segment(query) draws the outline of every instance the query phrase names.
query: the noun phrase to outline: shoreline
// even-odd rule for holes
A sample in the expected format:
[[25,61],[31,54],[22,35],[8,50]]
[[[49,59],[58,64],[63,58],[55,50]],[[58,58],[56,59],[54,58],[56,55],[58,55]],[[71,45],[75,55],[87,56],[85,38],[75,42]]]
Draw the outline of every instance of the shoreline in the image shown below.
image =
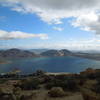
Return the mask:
[[10,61],[0,61],[0,64],[10,64],[12,62]]
[[47,72],[44,74],[49,75],[65,75],[72,74],[74,73],[64,72]]
[[8,64],[12,63],[12,61],[0,61],[0,64]]

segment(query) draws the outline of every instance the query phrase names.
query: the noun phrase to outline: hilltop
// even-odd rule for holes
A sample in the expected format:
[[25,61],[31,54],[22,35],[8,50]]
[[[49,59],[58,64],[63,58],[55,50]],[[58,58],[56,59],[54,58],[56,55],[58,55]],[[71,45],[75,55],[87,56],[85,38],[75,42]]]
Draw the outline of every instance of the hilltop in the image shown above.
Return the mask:
[[69,56],[74,56],[84,58],[98,60],[100,60],[100,53],[87,53],[79,52],[75,52],[65,49],[57,50],[53,49],[49,50],[47,49],[43,50],[39,53],[36,53],[36,51],[25,50],[14,48],[10,49],[4,50],[0,50],[0,58],[20,58],[35,57],[54,57]]
[[39,54],[38,55],[35,51],[35,54],[33,51],[25,50],[24,50],[13,48],[14,49],[2,50],[0,52],[0,57],[3,58],[10,58],[15,57],[13,58],[22,57],[20,58],[27,57],[35,57],[46,56],[50,57],[51,56],[55,57],[53,56],[69,56],[67,55],[71,54],[71,52],[67,50],[64,49],[60,50],[48,50],[43,52]]
[[14,48],[13,49],[3,50],[0,51],[0,57],[3,58],[1,57],[6,58],[10,58],[23,57],[35,57],[39,56],[34,53],[26,50],[22,50]]
[[40,55],[45,56],[54,56],[52,57],[57,56],[67,56],[72,54],[71,51],[64,49],[60,50],[49,50],[41,53]]

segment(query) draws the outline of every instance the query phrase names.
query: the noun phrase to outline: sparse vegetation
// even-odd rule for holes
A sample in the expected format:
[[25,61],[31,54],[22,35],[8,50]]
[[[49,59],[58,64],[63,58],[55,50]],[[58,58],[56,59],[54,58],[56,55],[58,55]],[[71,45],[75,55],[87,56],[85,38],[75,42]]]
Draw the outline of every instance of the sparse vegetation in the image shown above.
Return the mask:
[[75,79],[74,81],[73,79],[71,80],[72,79],[59,80],[55,78],[55,80],[51,80],[53,81],[47,83],[46,86],[47,89],[51,89],[53,87],[60,87],[67,91],[78,91],[79,89],[78,85]]
[[0,80],[1,81],[0,84],[1,88],[0,89],[0,99],[5,100],[38,100],[38,99],[35,98],[39,98],[39,100],[41,100],[42,96],[47,100],[50,100],[47,98],[67,98],[67,96],[72,96],[74,94],[80,93],[81,95],[82,97],[83,95],[84,100],[100,100],[100,81],[99,74],[100,76],[100,71],[91,69],[92,71],[92,73],[89,69],[87,73],[87,70],[79,74],[65,74],[59,75],[61,74],[55,75],[51,75],[45,74],[45,72],[41,70],[36,71],[36,73],[31,75],[23,76],[17,75],[16,79],[12,76],[7,77],[7,75],[2,76]]
[[38,89],[39,87],[40,82],[38,78],[27,78],[29,79],[24,79],[19,82],[20,83],[15,86],[17,86],[24,90],[29,90]]

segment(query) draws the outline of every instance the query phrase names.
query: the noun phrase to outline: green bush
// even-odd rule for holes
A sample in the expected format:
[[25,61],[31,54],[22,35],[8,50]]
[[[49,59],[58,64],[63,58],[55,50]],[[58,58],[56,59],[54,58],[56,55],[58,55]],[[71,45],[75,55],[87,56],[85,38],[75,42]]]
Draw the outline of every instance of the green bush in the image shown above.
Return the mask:
[[61,87],[53,87],[48,93],[50,97],[61,97],[65,96],[65,93]]
[[38,89],[39,87],[40,81],[36,78],[28,78],[30,79],[25,79],[20,82],[18,86],[22,89],[27,90]]
[[64,80],[66,81],[56,80],[56,79],[46,84],[46,88],[49,89],[51,89],[53,87],[60,87],[67,91],[79,91],[78,84],[75,80]]

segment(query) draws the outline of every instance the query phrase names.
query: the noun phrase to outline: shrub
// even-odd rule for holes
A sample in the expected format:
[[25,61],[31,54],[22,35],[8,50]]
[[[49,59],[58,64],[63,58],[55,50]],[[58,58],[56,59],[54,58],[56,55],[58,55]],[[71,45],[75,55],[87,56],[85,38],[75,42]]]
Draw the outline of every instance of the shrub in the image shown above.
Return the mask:
[[[0,90],[0,100],[16,100],[16,97],[15,99],[12,93],[5,93],[1,87]],[[17,98],[17,100],[18,100],[18,99]]]
[[45,73],[45,71],[41,70],[37,70],[35,73],[35,75],[39,76],[43,76]]
[[17,87],[13,89],[13,94],[18,95],[20,94],[21,90],[21,88]]
[[0,84],[5,84],[3,83],[7,82],[7,79],[0,79]]
[[95,86],[95,91],[96,93],[100,93],[100,85],[96,85],[98,86]]
[[55,86],[54,82],[50,82],[46,84],[45,87],[46,89],[50,89]]
[[98,81],[97,82],[94,86],[94,90],[96,93],[100,93],[100,80]]
[[35,92],[31,93],[26,95],[26,94],[21,95],[20,100],[36,100],[37,96],[37,92]]
[[2,88],[0,88],[0,95],[1,97],[4,93]]
[[17,99],[11,94],[6,94],[4,95],[1,97],[0,96],[0,100],[19,100]]
[[100,98],[98,97],[96,93],[88,89],[82,89],[81,92],[83,96],[84,100],[100,100]]
[[66,81],[56,80],[56,79],[46,84],[46,88],[49,89],[51,89],[53,87],[61,87],[65,90],[72,91],[79,91],[78,84],[75,80],[64,80]]
[[79,90],[77,82],[74,80],[68,80],[67,83],[67,90],[72,91],[78,91]]
[[65,96],[65,93],[61,87],[53,87],[48,93],[50,97],[61,97]]
[[39,87],[40,81],[36,78],[32,78],[28,79],[25,79],[20,82],[18,86],[22,89],[27,90],[38,89]]

